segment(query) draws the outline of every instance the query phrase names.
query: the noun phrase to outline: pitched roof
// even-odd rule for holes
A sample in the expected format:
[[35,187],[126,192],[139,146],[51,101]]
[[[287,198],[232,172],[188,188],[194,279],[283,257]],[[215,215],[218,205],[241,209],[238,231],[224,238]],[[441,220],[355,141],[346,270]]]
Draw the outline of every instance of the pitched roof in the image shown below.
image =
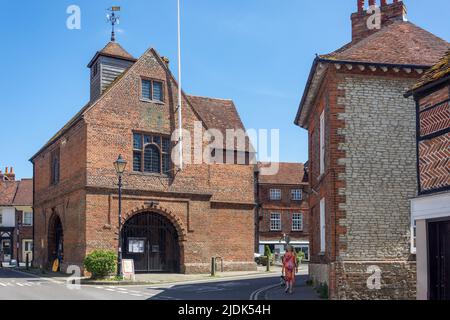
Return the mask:
[[425,86],[430,85],[446,77],[450,76],[450,49],[439,61],[420,78],[418,82],[414,85],[413,90],[417,90]]
[[[232,100],[186,95],[182,92],[194,110],[205,124],[208,129],[212,128],[221,130],[225,134],[226,129],[245,129],[234,104]],[[54,135],[30,160],[32,161],[44,150],[51,145],[74,125],[83,118],[86,112],[92,107],[128,73],[131,68],[129,68],[111,84],[98,100],[87,104]],[[169,69],[160,56],[155,50],[151,48],[147,51],[151,51],[160,59],[162,67],[166,68],[170,75],[172,75]],[[251,143],[246,142],[246,151],[252,151]],[[174,82],[176,82],[175,78],[172,76]],[[110,43],[104,48],[108,48]],[[247,137],[245,141],[249,141]]]
[[[279,162],[279,169],[277,175],[259,175],[259,183],[266,184],[293,185],[305,184],[304,177],[305,172],[303,163],[291,163]],[[264,167],[268,167],[270,165],[267,163],[258,163],[258,168],[260,169]]]
[[22,179],[19,183],[18,185],[16,194],[13,201],[13,205],[18,205],[31,206],[33,203],[33,180],[31,179]]
[[337,50],[329,54],[321,55],[321,58],[326,59],[343,61],[376,63],[381,64],[404,65],[431,66],[448,50],[450,49],[450,43],[419,27],[410,22],[402,21],[396,21],[377,32],[355,43],[352,42]]
[[24,179],[20,181],[0,181],[0,206],[31,206],[33,203],[33,179]]
[[[245,128],[238,113],[235,105],[232,100],[215,98],[187,95],[188,99],[205,124],[208,129],[216,129],[222,132],[224,139],[226,138],[226,131],[230,129],[237,130],[243,130],[245,133]],[[238,142],[236,138],[234,142],[234,150],[243,151],[253,151],[252,147],[247,136],[245,138],[245,150],[238,150]]]
[[188,95],[188,99],[204,121],[206,126],[209,128],[214,128],[224,132],[228,129],[240,129],[245,130],[244,126],[232,100]]
[[415,67],[426,69],[434,65],[445,52],[450,49],[450,43],[417,26],[410,22],[404,21],[395,21],[376,32],[359,41],[352,42],[329,54],[317,56],[313,64],[294,123],[300,126],[306,127],[305,120],[315,96],[327,69],[327,64],[348,62],[350,64],[356,63],[383,65],[390,67],[394,66]]
[[94,62],[100,55],[105,56],[111,57],[118,58],[131,61],[136,61],[136,59],[129,53],[119,44],[116,42],[109,42],[104,48],[96,53],[93,59],[89,62],[88,67],[89,68],[91,67]]

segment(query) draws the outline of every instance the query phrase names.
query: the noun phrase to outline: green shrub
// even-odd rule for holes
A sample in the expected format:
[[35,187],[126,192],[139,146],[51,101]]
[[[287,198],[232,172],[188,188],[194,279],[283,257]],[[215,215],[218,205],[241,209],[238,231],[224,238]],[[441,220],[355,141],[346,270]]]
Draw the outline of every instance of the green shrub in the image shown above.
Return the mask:
[[116,253],[112,251],[97,250],[87,255],[84,261],[84,265],[87,271],[91,274],[94,279],[102,278],[106,277],[110,275],[115,271],[117,262],[117,258]]
[[273,256],[272,255],[272,253],[270,247],[267,245],[266,244],[264,251],[264,256],[269,257]]
[[320,285],[317,290],[318,293],[320,298],[323,299],[328,299],[329,297],[329,289],[327,284],[325,283],[324,283]]
[[301,263],[305,258],[305,253],[303,251],[299,250],[298,250],[296,255],[297,259],[297,265],[299,266]]

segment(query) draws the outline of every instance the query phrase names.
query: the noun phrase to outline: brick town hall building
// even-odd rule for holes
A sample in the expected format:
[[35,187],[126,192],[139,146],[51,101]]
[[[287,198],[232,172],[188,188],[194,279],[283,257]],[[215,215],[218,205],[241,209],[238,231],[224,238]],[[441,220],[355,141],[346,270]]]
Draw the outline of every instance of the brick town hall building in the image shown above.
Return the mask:
[[[118,199],[117,176],[113,164],[120,153],[129,163],[123,178],[123,258],[134,259],[136,272],[167,272],[194,273],[210,271],[211,257],[223,257],[225,270],[257,270],[253,260],[254,246],[254,167],[248,164],[186,164],[181,172],[171,162],[171,149],[179,147],[170,138],[173,131],[178,128],[177,103],[177,83],[169,70],[168,61],[151,48],[139,58],[135,59],[117,43],[112,41],[92,59],[88,66],[91,72],[91,99],[31,160],[34,166],[35,188],[35,251],[34,262],[37,267],[48,268],[57,257],[62,258],[62,270],[71,265],[82,266],[85,255],[96,249],[118,250]],[[183,93],[182,126],[194,136],[194,123],[199,120],[205,129],[217,129],[224,133],[226,129],[245,129],[232,101],[187,95]],[[186,149],[193,149],[194,139]],[[246,150],[233,150],[249,155]]]
[[[411,233],[410,200],[417,195],[416,148],[416,106],[413,98],[405,98],[404,93],[411,88],[424,72],[436,63],[450,47],[449,43],[411,23],[406,20],[406,9],[402,1],[394,0],[392,4],[384,0],[379,3],[381,12],[381,29],[369,29],[368,21],[371,14],[364,10],[365,1],[357,0],[358,11],[352,14],[352,41],[333,53],[319,56],[315,59],[295,123],[309,132],[309,180],[311,188],[309,203],[311,210],[311,252],[310,275],[316,283],[328,283],[331,299],[416,299],[416,256],[411,250]],[[376,0],[370,0],[368,4],[375,5]]]

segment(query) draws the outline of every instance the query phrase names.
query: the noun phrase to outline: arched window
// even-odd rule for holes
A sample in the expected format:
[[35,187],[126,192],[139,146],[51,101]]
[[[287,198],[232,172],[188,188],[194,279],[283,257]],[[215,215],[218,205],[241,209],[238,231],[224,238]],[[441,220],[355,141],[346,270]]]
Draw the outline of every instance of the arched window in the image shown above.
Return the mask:
[[135,133],[133,136],[133,171],[136,172],[153,173],[165,175],[169,175],[171,162],[170,163],[171,141],[167,136],[147,134]]
[[161,163],[160,152],[157,146],[153,144],[152,144],[145,146],[144,157],[144,172],[155,173],[161,173]]

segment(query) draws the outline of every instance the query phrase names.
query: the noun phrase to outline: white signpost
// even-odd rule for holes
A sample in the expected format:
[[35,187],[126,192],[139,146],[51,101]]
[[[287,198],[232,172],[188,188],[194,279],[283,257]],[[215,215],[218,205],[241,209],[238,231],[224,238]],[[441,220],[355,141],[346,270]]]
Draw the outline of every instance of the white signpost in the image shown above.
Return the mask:
[[128,280],[135,281],[135,275],[134,260],[130,259],[123,259],[122,262],[122,271],[124,279],[124,280]]

